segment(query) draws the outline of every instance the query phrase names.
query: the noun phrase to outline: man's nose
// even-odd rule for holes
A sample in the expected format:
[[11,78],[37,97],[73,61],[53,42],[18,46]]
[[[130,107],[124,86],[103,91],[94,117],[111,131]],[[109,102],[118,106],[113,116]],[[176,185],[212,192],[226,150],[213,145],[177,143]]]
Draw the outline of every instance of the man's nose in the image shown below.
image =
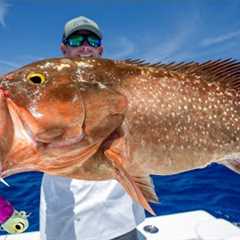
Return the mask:
[[82,45],[83,46],[89,46],[89,45],[87,41],[88,40],[84,40],[84,41]]

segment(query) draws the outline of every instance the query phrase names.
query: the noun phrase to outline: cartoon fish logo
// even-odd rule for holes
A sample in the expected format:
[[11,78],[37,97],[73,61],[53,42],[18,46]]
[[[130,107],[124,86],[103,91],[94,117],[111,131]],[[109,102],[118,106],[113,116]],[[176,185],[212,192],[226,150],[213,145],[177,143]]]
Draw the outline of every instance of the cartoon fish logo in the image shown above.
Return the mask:
[[9,201],[5,200],[4,198],[0,196],[0,230],[5,231],[11,234],[24,232],[28,229],[29,225],[28,217],[31,215],[26,213],[25,211],[18,211],[15,209],[14,208]]

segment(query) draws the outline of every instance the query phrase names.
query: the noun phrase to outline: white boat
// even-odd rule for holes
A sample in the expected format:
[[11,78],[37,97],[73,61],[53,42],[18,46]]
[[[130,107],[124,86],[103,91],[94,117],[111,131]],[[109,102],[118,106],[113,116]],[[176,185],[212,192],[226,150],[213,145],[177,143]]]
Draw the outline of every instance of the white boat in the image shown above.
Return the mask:
[[[240,240],[240,228],[229,222],[223,219],[216,218],[205,211],[200,210],[198,211],[186,212],[182,213],[153,217],[146,218],[145,221],[138,225],[137,227],[139,234],[139,238],[142,240]],[[6,235],[0,236],[0,240],[40,240],[40,236],[39,232],[26,232],[28,233]]]

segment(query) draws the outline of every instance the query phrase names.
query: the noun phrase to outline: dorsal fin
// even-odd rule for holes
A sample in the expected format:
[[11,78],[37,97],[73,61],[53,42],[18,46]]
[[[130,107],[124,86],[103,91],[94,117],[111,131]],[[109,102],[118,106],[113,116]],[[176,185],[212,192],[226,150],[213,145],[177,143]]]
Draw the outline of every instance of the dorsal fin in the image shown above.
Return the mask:
[[184,72],[190,69],[194,66],[197,66],[198,64],[198,63],[191,61],[193,62],[187,62],[189,63],[183,62],[171,64],[162,65],[162,67],[163,67],[169,70],[173,71]]
[[160,62],[153,64],[145,62],[140,59],[132,60],[134,59],[129,60],[125,60],[125,62],[139,66],[159,68],[163,68],[170,71],[174,71],[185,74],[188,76],[194,75],[200,76],[204,80],[210,82],[220,82],[224,87],[234,89],[240,92],[240,61],[230,58],[226,59],[210,60],[202,63],[194,62],[195,61],[189,62],[181,62],[179,63],[173,62],[166,64]]
[[168,70],[175,71],[182,71],[188,69],[194,65],[199,65],[198,63],[191,61],[193,62],[179,62],[181,63],[171,62],[166,64],[160,61],[155,63],[151,63],[144,61],[146,60],[140,59],[135,59],[130,58],[123,60],[124,63],[131,64],[141,67],[149,67],[160,68],[164,68]]
[[122,61],[126,62],[124,63],[128,63],[137,65],[142,66],[146,64],[145,61],[146,60],[140,59],[135,59],[129,58]]
[[166,67],[168,70],[172,70],[177,71],[177,72],[186,74],[187,76],[196,75],[200,77],[204,80],[210,82],[221,82],[221,85],[225,88],[230,88],[235,90],[240,91],[240,61],[236,60],[230,58],[230,59],[209,61],[201,63],[194,62],[182,64],[180,65],[171,66],[170,68]]
[[231,59],[227,59],[225,60],[221,60],[213,61],[196,65],[192,67],[187,70],[187,74],[200,76],[201,78],[209,82],[221,82],[222,85],[226,88],[231,88],[240,91],[240,62],[236,60]]

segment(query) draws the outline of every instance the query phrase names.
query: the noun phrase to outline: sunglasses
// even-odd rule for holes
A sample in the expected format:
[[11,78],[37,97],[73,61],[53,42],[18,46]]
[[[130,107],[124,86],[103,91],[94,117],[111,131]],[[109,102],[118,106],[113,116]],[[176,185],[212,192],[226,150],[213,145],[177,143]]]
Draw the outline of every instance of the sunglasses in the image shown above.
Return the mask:
[[85,41],[87,41],[88,45],[92,47],[96,48],[101,46],[101,40],[100,38],[96,36],[91,34],[92,35],[87,34],[87,35],[80,34],[78,35],[73,35],[68,38],[64,41],[64,44],[66,44],[71,47],[78,47],[82,46]]

